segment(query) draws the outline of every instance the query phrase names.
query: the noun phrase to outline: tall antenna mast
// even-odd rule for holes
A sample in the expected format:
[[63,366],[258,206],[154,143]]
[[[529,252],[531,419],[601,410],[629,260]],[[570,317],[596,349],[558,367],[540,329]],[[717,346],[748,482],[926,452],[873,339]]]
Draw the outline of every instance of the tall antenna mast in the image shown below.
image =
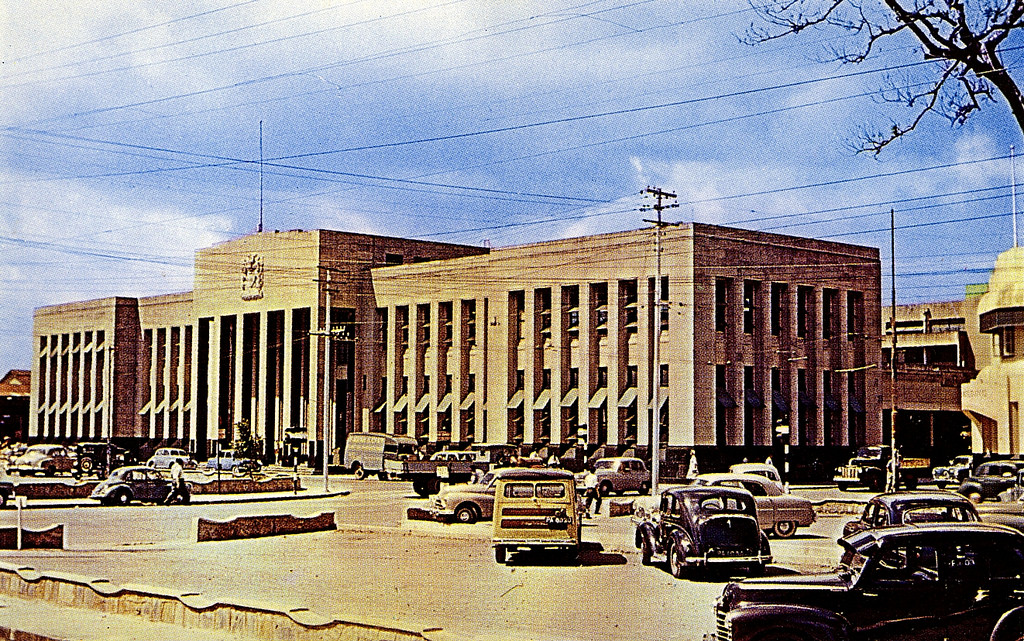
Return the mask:
[[[263,231],[263,122],[262,119],[259,123],[259,226],[255,228],[258,231]],[[1017,232],[1014,230],[1014,237],[1017,238]]]

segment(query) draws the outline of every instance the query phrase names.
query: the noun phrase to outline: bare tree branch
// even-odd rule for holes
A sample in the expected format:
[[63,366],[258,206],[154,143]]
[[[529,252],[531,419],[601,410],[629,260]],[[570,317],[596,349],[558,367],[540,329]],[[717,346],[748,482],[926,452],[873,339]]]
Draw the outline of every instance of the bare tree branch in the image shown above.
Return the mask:
[[807,29],[833,29],[848,34],[855,45],[842,44],[829,47],[832,61],[855,64],[867,60],[884,40],[908,31],[921,44],[925,58],[946,61],[935,78],[926,83],[908,81],[899,86],[888,79],[889,85],[878,90],[883,102],[904,104],[914,112],[904,124],[893,120],[885,131],[861,128],[860,143],[852,147],[857,151],[878,154],[888,145],[915,130],[928,113],[942,116],[954,126],[961,126],[988,101],[994,100],[996,92],[1006,101],[1020,130],[1024,133],[1024,98],[1016,81],[1000,61],[999,47],[1013,31],[1024,28],[1024,0],[749,0],[751,6],[767,26],[751,24],[742,40],[751,45],[791,36]]

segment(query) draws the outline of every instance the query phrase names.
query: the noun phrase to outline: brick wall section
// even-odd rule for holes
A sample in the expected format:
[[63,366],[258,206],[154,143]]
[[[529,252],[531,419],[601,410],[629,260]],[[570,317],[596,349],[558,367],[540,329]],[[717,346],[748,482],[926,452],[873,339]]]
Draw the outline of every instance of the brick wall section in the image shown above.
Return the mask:
[[269,515],[237,517],[227,521],[216,521],[198,518],[197,542],[242,539],[331,530],[336,529],[334,512],[326,512],[314,517],[297,517],[290,515]]

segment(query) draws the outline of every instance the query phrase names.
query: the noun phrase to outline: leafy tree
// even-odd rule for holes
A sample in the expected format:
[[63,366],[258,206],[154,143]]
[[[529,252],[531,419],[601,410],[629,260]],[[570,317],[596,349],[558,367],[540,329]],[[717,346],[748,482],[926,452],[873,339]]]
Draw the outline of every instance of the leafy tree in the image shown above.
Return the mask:
[[1024,132],[1024,99],[1016,81],[1002,62],[1000,49],[1012,32],[1024,27],[1024,0],[749,0],[751,6],[767,24],[751,25],[744,40],[751,44],[774,40],[815,28],[845,32],[849,37],[842,40],[843,44],[829,47],[830,58],[846,63],[861,63],[876,51],[881,41],[909,33],[921,44],[919,51],[924,60],[938,60],[935,73],[923,84],[908,76],[902,78],[888,77],[878,93],[885,102],[904,104],[912,110],[912,115],[902,122],[893,120],[888,128],[864,127],[851,146],[857,151],[878,154],[888,145],[915,129],[928,113],[946,117],[954,127],[961,125],[987,101],[993,101],[996,93],[1007,102],[1019,128]]
[[236,457],[241,458],[249,458],[257,461],[262,460],[263,454],[263,439],[253,433],[253,431],[247,419],[243,419],[235,423],[234,428],[235,437],[232,444]]

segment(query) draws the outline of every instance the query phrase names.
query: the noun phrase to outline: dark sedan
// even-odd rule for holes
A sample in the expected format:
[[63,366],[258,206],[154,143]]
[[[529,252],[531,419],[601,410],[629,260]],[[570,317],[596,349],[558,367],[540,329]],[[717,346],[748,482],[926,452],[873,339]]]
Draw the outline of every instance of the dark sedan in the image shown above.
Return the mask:
[[1019,609],[1024,591],[1024,536],[1009,529],[977,523],[878,528],[861,532],[839,541],[844,549],[840,567],[830,573],[782,576],[728,584],[717,604],[715,641],[868,641],[999,640],[1021,638]]
[[974,473],[966,479],[961,484],[957,492],[975,502],[979,502],[989,499],[995,499],[1002,492],[1015,485],[1018,471],[1024,470],[1024,461],[1014,460],[1002,460],[985,462],[978,466]]
[[846,523],[843,532],[844,536],[868,529],[893,525],[916,524],[931,522],[967,522],[980,520],[978,512],[973,503],[961,495],[946,491],[913,491],[881,494],[872,498],[866,506],[860,518]]
[[[173,488],[173,481],[153,469],[143,466],[128,466],[115,469],[108,478],[97,485],[89,497],[98,500],[105,505],[126,505],[135,500],[152,503],[163,503],[170,494]],[[187,491],[183,503],[189,503],[189,495]]]
[[662,492],[657,516],[638,523],[635,533],[635,545],[642,551],[643,564],[650,564],[655,556],[664,557],[673,576],[680,578],[691,567],[723,565],[746,568],[748,572],[760,573],[772,559],[770,544],[758,524],[754,498],[747,490],[709,486],[689,486],[669,489]]

